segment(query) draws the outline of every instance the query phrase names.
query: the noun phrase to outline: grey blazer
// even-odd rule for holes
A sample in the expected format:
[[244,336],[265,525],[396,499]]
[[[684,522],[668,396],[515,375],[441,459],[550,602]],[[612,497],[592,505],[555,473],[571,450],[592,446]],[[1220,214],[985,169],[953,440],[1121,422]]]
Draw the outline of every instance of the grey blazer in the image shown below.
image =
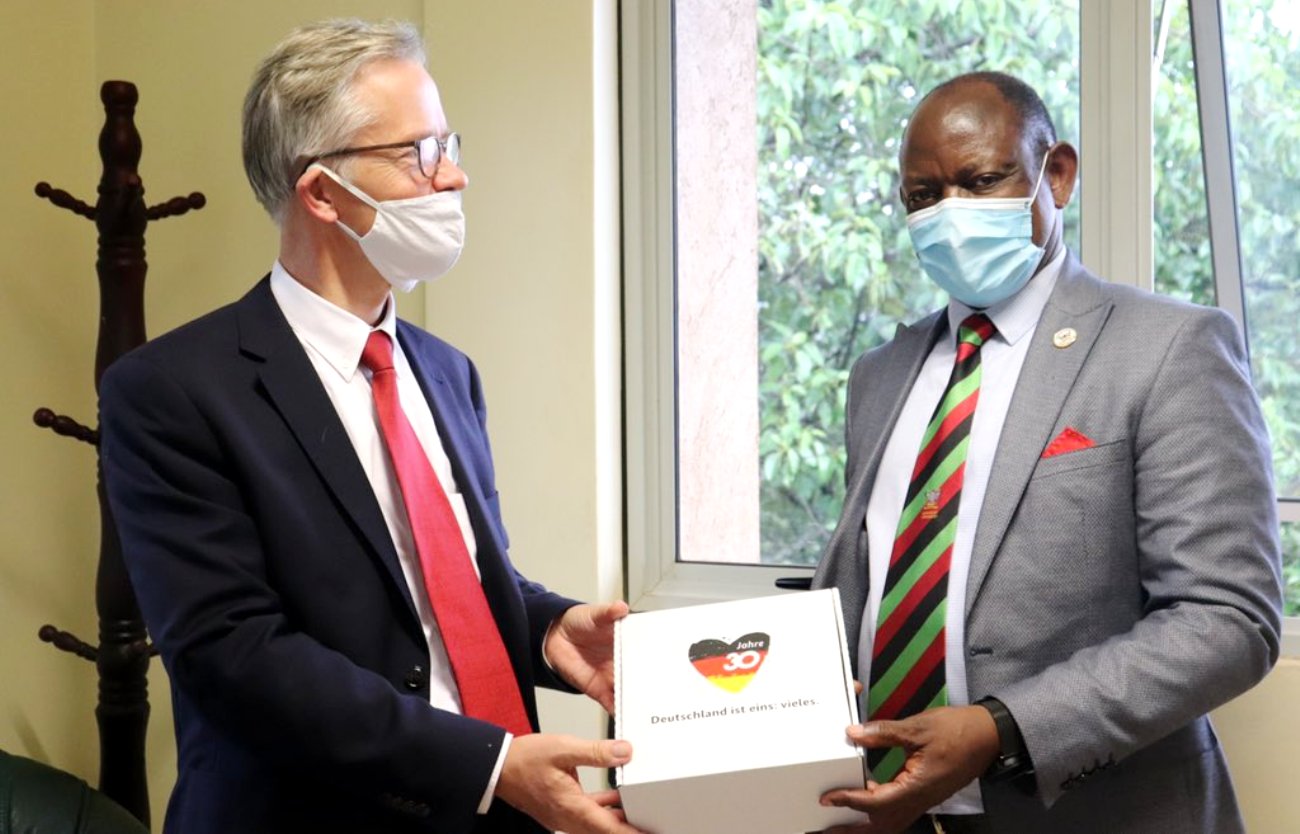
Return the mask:
[[[1248,689],[1266,674],[1278,657],[1281,601],[1280,551],[1268,438],[1238,330],[1227,314],[1099,280],[1069,256],[1035,332],[1000,438],[973,545],[966,603],[966,660],[971,700],[990,695],[1002,699],[1017,720],[1036,769],[1033,795],[1012,786],[981,783],[985,807],[997,832],[1231,832],[1243,828],[1223,756],[1206,713]],[[911,327],[900,327],[893,341],[861,356],[852,370],[847,399],[845,508],[814,577],[813,587],[839,587],[853,659],[867,593],[866,504],[887,441],[922,363],[945,328],[942,310]],[[1092,447],[1042,459],[1044,448],[1068,426],[1094,440]],[[1072,327],[1078,336],[1068,347],[1054,347],[1053,334]]]

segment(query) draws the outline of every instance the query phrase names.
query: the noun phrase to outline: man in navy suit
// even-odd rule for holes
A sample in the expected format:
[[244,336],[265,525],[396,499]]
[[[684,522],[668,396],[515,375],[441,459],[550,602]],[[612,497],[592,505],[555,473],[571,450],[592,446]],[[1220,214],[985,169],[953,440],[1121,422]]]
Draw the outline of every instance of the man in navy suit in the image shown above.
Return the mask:
[[[259,66],[244,106],[244,160],[253,190],[280,227],[281,247],[270,274],[240,300],[157,339],[115,362],[101,385],[104,478],[135,591],[172,683],[180,768],[164,830],[179,833],[494,831],[634,832],[616,807],[616,793],[584,794],[573,775],[577,766],[611,767],[629,760],[630,746],[537,733],[535,685],[578,691],[612,706],[612,631],[626,604],[580,605],[525,579],[510,564],[494,479],[480,379],[467,357],[435,337],[395,318],[392,288],[407,289],[452,267],[464,236],[459,194],[467,181],[416,31],[408,25],[331,21],[293,31]],[[376,338],[389,346],[400,410],[444,496],[457,553],[467,554],[489,613],[474,629],[505,647],[500,666],[521,722],[514,733],[468,712],[465,684],[449,661],[448,621],[429,598],[446,576],[428,576],[417,550],[420,508],[407,512],[404,476],[390,448],[371,364],[362,355]]]

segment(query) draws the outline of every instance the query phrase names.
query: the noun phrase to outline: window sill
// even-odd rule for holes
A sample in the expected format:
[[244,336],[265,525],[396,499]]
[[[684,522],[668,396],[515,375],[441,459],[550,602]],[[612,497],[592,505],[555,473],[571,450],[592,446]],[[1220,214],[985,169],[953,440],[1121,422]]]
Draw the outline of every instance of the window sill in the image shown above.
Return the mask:
[[812,577],[813,568],[747,564],[673,563],[664,566],[662,574],[656,578],[648,578],[630,588],[629,603],[635,611],[653,610],[796,592],[778,589],[775,585],[776,579],[786,577]]

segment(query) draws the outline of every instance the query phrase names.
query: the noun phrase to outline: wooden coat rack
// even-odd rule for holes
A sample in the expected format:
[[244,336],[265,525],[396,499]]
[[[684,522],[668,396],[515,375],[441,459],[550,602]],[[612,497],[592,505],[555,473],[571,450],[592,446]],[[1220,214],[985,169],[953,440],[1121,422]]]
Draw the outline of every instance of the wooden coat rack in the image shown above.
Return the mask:
[[[145,341],[143,292],[146,273],[144,234],[148,222],[202,208],[207,200],[198,192],[146,208],[138,168],[143,143],[133,120],[139,93],[133,83],[108,80],[100,90],[106,118],[97,143],[103,167],[96,204],[92,206],[42,181],[35,186],[36,195],[95,222],[99,235],[96,267],[100,296],[100,312],[94,374],[96,392],[105,369],[119,356]],[[145,740],[149,711],[146,674],[153,651],[122,559],[121,548],[105,494],[101,470],[97,466],[101,540],[95,595],[99,624],[97,647],[49,624],[39,630],[39,639],[95,663],[99,679],[97,718],[100,741],[100,790],[149,826],[150,816],[145,764]],[[42,407],[34,413],[35,424],[98,447],[98,430]]]

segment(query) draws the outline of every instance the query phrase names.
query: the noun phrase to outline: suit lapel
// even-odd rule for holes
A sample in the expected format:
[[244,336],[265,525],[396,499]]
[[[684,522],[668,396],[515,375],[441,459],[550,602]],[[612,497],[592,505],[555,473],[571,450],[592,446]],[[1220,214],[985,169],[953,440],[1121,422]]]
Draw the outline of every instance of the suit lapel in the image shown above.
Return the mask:
[[870,494],[887,443],[909,393],[935,343],[944,329],[944,312],[940,311],[912,326],[900,325],[892,342],[882,350],[890,352],[872,363],[871,379],[849,390],[849,395],[855,399],[848,407],[862,409],[853,421],[858,427],[848,441],[862,458],[853,470],[840,520],[814,576],[814,587],[837,587],[840,593],[851,662],[856,666],[858,641],[869,588],[865,528],[865,514]]
[[[974,541],[967,586],[966,611],[969,615],[993,560],[1006,533],[1041,454],[1051,440],[1062,409],[1078,375],[1113,308],[1099,293],[1099,280],[1087,273],[1070,255],[1034,333],[1004,424],[995,454]],[[1077,338],[1066,348],[1057,348],[1053,343],[1054,334],[1066,327],[1074,329]]]
[[454,479],[465,501],[481,548],[489,542],[500,552],[505,553],[505,544],[500,539],[495,525],[488,522],[486,515],[486,499],[475,469],[467,464],[475,459],[473,454],[474,440],[467,436],[467,432],[477,430],[477,421],[472,427],[464,424],[465,409],[455,404],[446,371],[436,357],[429,351],[421,350],[419,344],[407,335],[406,324],[399,321],[398,334],[404,351],[429,404],[446,453],[450,461]]
[[864,410],[859,424],[861,428],[851,440],[867,453],[849,492],[861,506],[855,506],[860,519],[864,516],[868,497],[887,444],[909,394],[927,358],[944,329],[945,313],[941,311],[914,325],[898,327],[891,350],[897,355],[880,363],[879,373],[870,382],[872,391],[884,394],[867,397],[860,405]]
[[412,620],[418,626],[419,620],[386,523],[351,442],[310,361],[275,302],[267,280],[263,280],[239,304],[240,350],[259,364],[259,376],[269,398],[310,461],[362,535],[405,601]]
[[[485,595],[517,674],[531,667],[527,633],[527,618],[516,588],[518,579],[510,565],[504,532],[488,509],[487,498],[476,464],[486,462],[487,451],[479,439],[480,426],[472,405],[459,401],[457,374],[435,350],[423,349],[422,342],[411,335],[411,326],[398,321],[398,338],[429,404],[444,450],[450,461],[455,482],[464,500],[477,543],[476,559]],[[521,685],[531,686],[526,675],[520,675]],[[532,704],[532,697],[525,686],[525,702]]]

